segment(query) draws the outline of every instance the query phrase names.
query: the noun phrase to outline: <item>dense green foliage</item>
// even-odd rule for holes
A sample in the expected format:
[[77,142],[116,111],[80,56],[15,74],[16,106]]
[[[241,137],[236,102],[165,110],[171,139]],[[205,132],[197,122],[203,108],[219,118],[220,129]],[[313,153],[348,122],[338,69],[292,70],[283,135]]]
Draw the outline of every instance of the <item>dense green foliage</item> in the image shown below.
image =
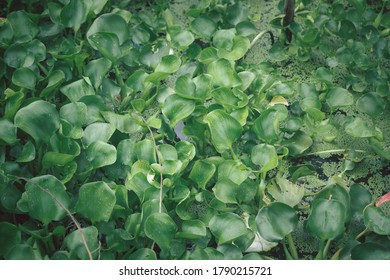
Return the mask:
[[[283,29],[283,0],[272,3],[281,10],[270,22],[270,30],[259,28],[250,6],[262,1],[198,0],[178,20],[168,1],[101,0],[17,1],[9,0],[1,12],[0,35],[0,259],[355,259],[390,259],[390,215],[385,211],[389,195],[377,199],[390,189],[367,185],[367,181],[354,181],[349,178],[366,160],[374,158],[385,168],[390,160],[389,135],[383,128],[389,115],[390,2],[354,0],[344,1],[296,1],[296,19],[288,26],[292,35],[291,43],[285,40]],[[294,63],[309,65],[316,55],[322,63],[305,77],[298,73],[285,75],[283,69]],[[246,57],[259,42],[269,38],[269,30],[273,34],[266,58],[255,63]],[[323,172],[320,155],[336,155],[343,169],[330,177]],[[300,243],[310,244],[306,251]]]

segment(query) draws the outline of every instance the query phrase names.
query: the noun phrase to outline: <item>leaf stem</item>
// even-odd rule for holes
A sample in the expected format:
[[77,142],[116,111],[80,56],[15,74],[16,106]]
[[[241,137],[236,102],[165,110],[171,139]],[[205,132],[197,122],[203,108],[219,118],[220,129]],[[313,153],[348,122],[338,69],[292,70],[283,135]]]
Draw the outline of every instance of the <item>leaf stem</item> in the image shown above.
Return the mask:
[[369,231],[370,230],[366,227],[363,231],[358,234],[355,239],[356,240],[360,239],[363,235]]
[[294,258],[292,259],[298,260],[299,256],[298,258],[298,253],[293,240],[292,237],[291,233],[290,232],[287,236],[286,235],[287,239],[291,253],[292,257]]
[[122,74],[121,73],[119,69],[117,64],[114,64],[113,66],[117,80],[121,88],[120,97],[121,95],[121,100],[123,101],[126,96],[127,90],[127,88],[123,80]]
[[288,260],[292,260],[294,259],[287,247],[284,240],[282,242],[283,249],[285,253],[287,261]]
[[332,240],[328,239],[325,245],[323,252],[323,257],[325,258],[327,254]]
[[[327,150],[315,152],[310,153],[302,155],[303,156],[321,155],[323,154],[340,153],[344,153],[348,151],[348,149],[334,149],[330,150]],[[353,150],[354,152],[361,153],[367,153],[367,151],[363,150]]]

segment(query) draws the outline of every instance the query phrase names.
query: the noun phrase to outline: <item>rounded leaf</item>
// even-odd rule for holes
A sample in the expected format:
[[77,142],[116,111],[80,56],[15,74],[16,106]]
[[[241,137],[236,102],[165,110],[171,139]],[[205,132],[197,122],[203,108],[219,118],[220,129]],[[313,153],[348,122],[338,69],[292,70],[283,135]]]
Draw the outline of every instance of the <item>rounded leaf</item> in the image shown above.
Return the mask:
[[216,170],[216,169],[215,165],[202,160],[197,160],[199,161],[196,161],[190,172],[189,177],[192,180],[196,183],[197,183],[198,187],[201,188],[205,189],[206,185],[213,176]]
[[86,4],[84,1],[74,0],[70,0],[61,10],[60,16],[61,22],[64,26],[73,28],[73,29],[76,33],[80,28],[81,24],[82,24],[86,21],[88,13]]
[[247,228],[245,224],[242,219],[236,214],[228,212],[230,213],[223,213],[218,215],[214,215],[211,219],[209,223],[209,227],[213,235],[216,237],[218,245],[228,243],[234,240],[243,235],[247,232]]
[[117,158],[117,152],[115,146],[106,143],[101,141],[96,141],[89,145],[87,149],[86,150],[86,157],[87,159],[91,164],[94,168],[99,168],[105,166],[110,165],[115,163]]
[[368,93],[363,95],[357,100],[356,105],[359,110],[369,115],[374,118],[378,116],[384,111],[385,107],[385,103],[383,99],[375,93]]
[[354,101],[353,96],[349,91],[343,88],[337,87],[330,89],[326,97],[326,100],[332,111],[334,111],[338,109],[346,106],[350,106],[352,105]]
[[80,188],[78,200],[75,207],[76,211],[85,217],[91,220],[93,223],[102,221],[103,222],[108,222],[110,218],[116,202],[116,198],[115,193],[105,182],[93,182],[82,185]]
[[211,75],[214,86],[227,87],[227,88],[239,86],[241,83],[241,81],[238,75],[233,68],[231,63],[229,60],[222,58],[219,59],[214,61],[209,64],[207,70],[209,75],[210,74]]
[[217,29],[217,26],[215,22],[209,17],[205,15],[200,15],[192,21],[190,25],[193,32],[200,36],[200,37],[209,38],[214,34]]
[[112,13],[108,13],[102,15],[95,19],[88,31],[86,37],[90,45],[96,50],[98,50],[96,45],[90,38],[90,36],[96,33],[100,32],[104,32],[111,33],[116,35],[118,39],[119,45],[122,45],[129,37],[129,33],[128,26],[125,20],[120,15]]
[[219,153],[223,153],[226,149],[227,150],[231,149],[233,143],[241,136],[242,128],[240,124],[237,120],[221,110],[214,110],[205,117],[205,121],[208,125],[211,133],[211,139],[214,146]]
[[164,116],[168,118],[172,127],[173,127],[180,121],[190,116],[195,109],[195,102],[191,100],[183,98],[177,95],[170,95],[169,97],[165,99],[163,109],[162,107],[162,112]]
[[276,152],[276,150],[274,146],[266,144],[260,144],[253,147],[251,154],[251,159],[253,163],[261,166],[260,172],[266,172],[278,166],[278,156]]
[[12,79],[13,84],[22,88],[26,88],[32,90],[34,90],[38,80],[35,74],[31,69],[27,68],[19,68],[18,70],[17,68],[13,74]]
[[239,186],[230,180],[226,178],[223,178],[217,182],[213,189],[216,198],[221,201],[225,203],[233,203],[231,204],[237,203],[237,195],[239,188]]
[[170,244],[174,237],[177,229],[177,227],[175,223],[169,215],[165,213],[154,213],[147,218],[145,222],[145,232],[146,236],[156,242],[159,247],[164,251],[168,251],[170,248]]
[[98,241],[98,230],[95,226],[91,226],[80,229],[74,231],[65,237],[64,241],[64,245],[68,248],[71,254],[71,259],[75,259],[88,260],[89,256],[83,240],[85,241],[89,250],[93,255],[93,256],[97,256],[99,244]]
[[364,215],[364,221],[366,226],[371,230],[380,235],[390,235],[390,217],[386,215],[385,214],[381,208],[370,205],[365,208],[363,213]]
[[362,138],[366,138],[375,136],[376,134],[376,130],[374,126],[367,121],[359,117],[355,117],[354,120],[346,125],[345,128],[346,133],[354,137]]
[[368,242],[366,243],[360,244],[354,247],[351,252],[351,258],[354,260],[390,260],[390,251],[386,248],[376,243]]
[[344,226],[345,218],[345,207],[338,201],[330,199],[324,199],[316,199],[312,202],[311,207],[311,212],[308,218],[306,226],[308,232],[319,237],[322,240],[333,240],[340,236],[345,230]]
[[6,222],[0,222],[0,233],[2,240],[0,244],[0,256],[4,258],[4,257],[11,248],[15,245],[21,242],[21,232],[17,227],[16,225]]
[[66,210],[62,207],[68,208],[70,204],[70,199],[62,182],[52,175],[43,175],[45,176],[36,177],[28,181],[26,185],[26,190],[23,194],[21,199],[18,203],[26,204],[27,210],[30,216],[46,224],[52,221],[59,221],[64,218],[67,214]]
[[14,120],[15,126],[21,129],[33,137],[35,141],[39,143],[44,142],[48,143],[53,134],[59,129],[60,125],[60,120],[59,115],[55,107],[51,104],[45,101],[39,100],[24,107],[17,112]]
[[207,233],[205,224],[202,221],[198,220],[184,220],[182,224],[182,231],[177,234],[177,237],[188,239],[195,239],[200,238],[206,236],[206,232]]
[[4,141],[6,143],[11,145],[16,144],[19,140],[17,137],[17,129],[15,125],[11,122],[5,119],[1,119],[3,120],[0,120],[0,141]]
[[274,202],[260,209],[260,210],[256,217],[256,223],[257,229],[262,237],[266,240],[270,242],[277,242],[283,239],[296,228],[298,221],[298,217],[295,210],[289,206],[283,203],[279,202]]

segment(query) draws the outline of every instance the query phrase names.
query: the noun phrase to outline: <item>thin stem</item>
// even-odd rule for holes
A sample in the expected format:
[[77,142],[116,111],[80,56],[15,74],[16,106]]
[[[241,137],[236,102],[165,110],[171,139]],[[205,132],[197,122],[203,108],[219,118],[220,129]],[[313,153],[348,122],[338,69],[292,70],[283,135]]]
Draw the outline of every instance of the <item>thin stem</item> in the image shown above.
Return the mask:
[[363,235],[369,231],[370,230],[366,227],[363,231],[358,234],[355,239],[357,240],[361,238]]
[[270,31],[263,31],[259,33],[252,41],[249,46],[249,49],[251,49],[259,39],[263,36],[265,36],[263,35],[267,33]]
[[120,97],[121,95],[121,100],[123,101],[126,96],[127,88],[123,80],[122,74],[121,73],[119,69],[117,64],[113,64],[115,65],[113,66],[117,80],[121,88]]
[[287,239],[291,253],[292,257],[296,260],[298,259],[298,253],[293,240],[291,234],[291,233],[287,235]]
[[330,239],[328,240],[327,241],[324,248],[323,252],[323,256],[324,258],[326,257],[330,246],[331,241]]
[[315,258],[315,260],[323,260],[324,258],[323,252],[325,245],[325,241],[321,240],[320,249],[318,252],[318,253]]
[[159,213],[162,213],[162,209],[163,191],[163,173],[162,175],[163,169],[162,162],[159,152],[158,154],[158,149],[153,132],[149,126],[147,124],[145,120],[142,116],[140,116],[148,129],[149,132],[154,146],[155,152],[157,157],[158,163],[161,167],[160,174],[160,183],[159,202]]
[[231,147],[230,146],[230,151],[232,156],[235,161],[239,160],[238,159],[237,155],[235,153],[233,148]]
[[287,247],[284,240],[282,242],[283,249],[285,253],[286,257],[286,260],[292,260],[294,259]]
[[[331,150],[327,150],[321,151],[305,154],[304,156],[320,155],[324,154],[339,153],[344,153],[348,151],[348,149],[333,149]],[[367,153],[367,151],[363,150],[353,150],[354,152],[361,153]]]

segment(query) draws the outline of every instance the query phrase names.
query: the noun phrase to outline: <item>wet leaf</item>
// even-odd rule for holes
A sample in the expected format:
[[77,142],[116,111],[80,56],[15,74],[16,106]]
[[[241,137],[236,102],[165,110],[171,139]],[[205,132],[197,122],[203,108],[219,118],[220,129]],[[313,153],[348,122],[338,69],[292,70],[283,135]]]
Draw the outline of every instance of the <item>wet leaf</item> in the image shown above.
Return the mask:
[[165,213],[154,213],[149,216],[146,220],[145,225],[145,232],[146,236],[155,241],[160,248],[165,251],[169,250],[170,244],[174,237],[177,230],[177,227],[175,223],[169,215]]
[[243,221],[237,214],[231,213],[222,213],[224,214],[219,214],[212,217],[209,223],[209,227],[212,233],[217,239],[218,245],[225,244],[230,242],[238,238],[246,233],[247,229]]

